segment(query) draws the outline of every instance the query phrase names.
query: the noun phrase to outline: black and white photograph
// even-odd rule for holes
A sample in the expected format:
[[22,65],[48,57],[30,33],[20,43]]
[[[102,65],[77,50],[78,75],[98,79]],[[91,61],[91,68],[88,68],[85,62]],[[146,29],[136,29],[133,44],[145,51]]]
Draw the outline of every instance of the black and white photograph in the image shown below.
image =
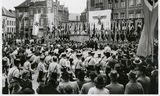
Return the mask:
[[1,14],[1,36],[2,36],[0,45],[2,46],[1,51],[1,86],[2,95],[28,94],[33,95],[43,95],[49,94],[56,95],[66,95],[70,94],[79,95],[81,94],[86,95],[90,94],[94,95],[99,94],[103,95],[107,94],[111,95],[118,94],[124,95],[128,94],[141,95],[159,95],[159,65],[158,58],[159,54],[158,52],[159,45],[158,14],[159,0],[2,0]]

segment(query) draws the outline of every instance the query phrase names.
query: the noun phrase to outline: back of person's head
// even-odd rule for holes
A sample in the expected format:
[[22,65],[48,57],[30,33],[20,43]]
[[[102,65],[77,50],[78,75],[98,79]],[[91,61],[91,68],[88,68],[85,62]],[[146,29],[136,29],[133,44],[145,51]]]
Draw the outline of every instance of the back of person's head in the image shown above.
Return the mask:
[[55,56],[53,56],[53,61],[56,62],[57,62],[57,57]]
[[68,72],[63,72],[62,74],[62,78],[64,81],[68,81],[70,77],[70,76]]
[[119,77],[119,75],[117,71],[116,70],[112,70],[109,74],[109,76],[112,82],[116,82],[118,77]]
[[127,74],[129,79],[132,80],[136,81],[137,77],[136,71],[131,70],[128,74]]
[[18,67],[19,66],[21,61],[19,60],[21,59],[18,58],[14,59],[14,65]]
[[85,73],[82,69],[78,74],[78,79],[80,80],[84,80],[85,74]]
[[92,82],[93,81],[94,81],[97,76],[97,74],[96,73],[92,71],[89,75],[89,76]]
[[141,66],[139,67],[139,71],[140,71],[142,75],[146,75],[146,66]]
[[110,74],[111,68],[110,66],[106,66],[105,72],[107,76],[108,74],[109,72]]
[[99,75],[95,80],[95,84],[96,88],[101,89],[103,89],[105,86],[105,78],[101,75]]

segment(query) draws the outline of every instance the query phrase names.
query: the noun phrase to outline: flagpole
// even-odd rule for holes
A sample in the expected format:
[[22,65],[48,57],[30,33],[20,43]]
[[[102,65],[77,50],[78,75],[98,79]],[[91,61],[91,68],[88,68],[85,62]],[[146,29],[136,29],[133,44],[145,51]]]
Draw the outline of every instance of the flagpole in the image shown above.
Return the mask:
[[[151,34],[153,35],[152,38],[152,64],[154,61],[154,32]],[[153,10],[155,5],[155,1],[153,0],[151,1],[153,1],[152,12]]]

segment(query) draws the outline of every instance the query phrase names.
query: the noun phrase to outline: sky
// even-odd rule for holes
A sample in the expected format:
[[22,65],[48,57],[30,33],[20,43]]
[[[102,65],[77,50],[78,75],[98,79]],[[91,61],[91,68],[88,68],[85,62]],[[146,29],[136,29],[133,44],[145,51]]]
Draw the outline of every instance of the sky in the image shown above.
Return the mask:
[[[75,13],[79,14],[85,10],[86,6],[86,0],[59,0],[61,4],[65,5],[65,7],[68,7],[70,13]],[[2,6],[6,8],[6,9],[10,9],[14,10],[14,7],[19,5],[20,4],[26,0],[2,0]]]

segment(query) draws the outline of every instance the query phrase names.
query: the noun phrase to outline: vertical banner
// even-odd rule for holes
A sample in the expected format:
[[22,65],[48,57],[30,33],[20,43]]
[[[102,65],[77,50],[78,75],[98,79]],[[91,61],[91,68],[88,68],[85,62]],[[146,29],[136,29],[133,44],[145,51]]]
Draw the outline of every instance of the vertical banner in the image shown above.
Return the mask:
[[49,13],[48,15],[47,13],[48,21],[48,27],[50,28],[50,32],[54,31],[53,30],[54,22],[54,13]]
[[137,51],[137,55],[140,56],[144,56],[144,57],[152,55],[153,57],[153,42],[154,38],[155,28],[158,27],[156,24],[158,20],[158,1],[153,3],[154,4],[150,4],[149,0],[143,0],[144,4],[144,26],[143,28],[141,37],[139,43]]
[[34,19],[33,28],[32,35],[38,35],[39,29],[39,21],[41,14],[34,14]]

